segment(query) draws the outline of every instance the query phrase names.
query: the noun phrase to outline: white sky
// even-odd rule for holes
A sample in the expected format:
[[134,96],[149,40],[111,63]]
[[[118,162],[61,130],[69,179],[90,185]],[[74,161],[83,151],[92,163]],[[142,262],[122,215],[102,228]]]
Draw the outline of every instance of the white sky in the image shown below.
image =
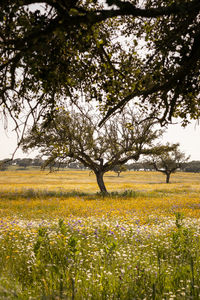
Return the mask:
[[190,156],[190,161],[193,160],[200,160],[200,127],[196,121],[192,121],[188,126],[184,128],[180,125],[178,124],[170,125],[167,130],[163,137],[164,137],[163,141],[165,142],[176,143],[180,143],[180,150],[184,152],[187,156]]
[[[169,126],[167,131],[164,135],[163,140],[164,143],[168,142],[173,143],[180,143],[180,149],[188,155],[186,156],[190,155],[190,160],[200,160],[200,127],[197,123],[193,121],[192,123],[185,128],[182,128],[179,124]],[[0,123],[0,159],[9,158],[11,157],[17,145],[17,138],[15,133],[10,130],[5,131],[1,122]],[[23,153],[21,149],[18,149],[15,155],[15,158],[29,157],[33,158],[37,155],[36,151],[29,154]]]

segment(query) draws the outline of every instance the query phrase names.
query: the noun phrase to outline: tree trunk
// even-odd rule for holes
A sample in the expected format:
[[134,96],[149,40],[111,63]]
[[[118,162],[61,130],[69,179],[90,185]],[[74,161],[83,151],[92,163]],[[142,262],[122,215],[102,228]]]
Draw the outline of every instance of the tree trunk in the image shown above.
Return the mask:
[[104,173],[102,172],[97,172],[95,173],[97,180],[97,181],[99,188],[102,193],[106,194],[108,193],[104,183],[103,177]]
[[170,177],[170,173],[166,173],[166,183],[169,183]]

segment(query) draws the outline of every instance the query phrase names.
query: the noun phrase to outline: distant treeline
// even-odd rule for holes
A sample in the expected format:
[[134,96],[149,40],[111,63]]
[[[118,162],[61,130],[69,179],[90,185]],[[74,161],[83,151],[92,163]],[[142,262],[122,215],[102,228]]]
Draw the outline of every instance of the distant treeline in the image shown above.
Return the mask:
[[[28,167],[44,167],[46,164],[46,160],[45,160],[41,158],[18,158],[11,160],[12,159],[8,159],[0,160],[0,170],[2,171],[7,169],[11,166],[16,166],[16,169],[25,169]],[[70,163],[56,162],[58,163],[54,163],[53,167],[58,168],[68,168],[81,169],[85,169],[85,167],[79,163],[74,162]]]
[[[9,159],[5,159],[0,161],[0,171],[6,170],[11,166],[16,166],[16,169],[25,169],[28,167],[40,167],[45,166],[45,162],[47,161],[41,158],[18,158],[16,159],[11,160]],[[132,162],[134,163],[126,164],[125,166],[127,170],[142,171],[140,170],[149,171],[153,171],[154,169],[153,167],[148,164],[144,162]],[[199,173],[200,171],[200,161],[191,161],[183,164],[179,170],[185,172],[190,172]],[[85,167],[79,163],[77,162],[64,163],[62,162],[58,162],[54,164],[55,169],[56,168],[62,168],[81,169],[85,169]]]
[[[200,171],[200,161],[191,161],[183,164],[182,165],[179,169],[181,171],[186,172],[190,172],[199,173]],[[127,169],[130,170],[138,171],[140,170],[149,171],[153,171],[154,169],[152,165],[151,167],[148,163],[142,162],[138,162],[134,163],[126,165]]]

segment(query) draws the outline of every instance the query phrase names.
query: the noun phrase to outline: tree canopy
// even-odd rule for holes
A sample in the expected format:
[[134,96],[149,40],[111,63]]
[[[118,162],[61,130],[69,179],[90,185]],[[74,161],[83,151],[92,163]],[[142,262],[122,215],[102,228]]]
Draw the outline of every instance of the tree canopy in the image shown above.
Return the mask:
[[107,172],[111,170],[117,165],[123,165],[130,160],[137,161],[142,154],[146,155],[163,151],[162,147],[156,147],[153,142],[161,135],[162,131],[154,129],[155,121],[144,119],[143,115],[135,114],[130,110],[122,114],[118,117],[113,118],[104,124],[102,128],[98,128],[99,116],[95,116],[89,112],[84,114],[73,111],[67,111],[63,109],[59,109],[56,114],[53,121],[47,125],[45,121],[38,126],[35,126],[27,135],[23,141],[23,150],[29,150],[34,148],[38,148],[42,156],[47,157],[46,165],[53,165],[58,162],[65,163],[69,163],[73,161],[77,161],[94,172],[101,192],[107,192],[103,179],[103,175]]
[[9,0],[0,2],[0,96],[1,110],[5,116],[9,113],[15,121],[18,128],[21,115],[25,116],[22,121],[26,124],[27,118],[31,116],[36,123],[41,116],[48,120],[52,119],[57,105],[66,98],[70,98],[73,103],[82,96],[89,101],[96,99],[104,113],[101,124],[112,114],[121,109],[130,101],[134,100],[135,104],[147,106],[151,114],[160,112],[159,119],[161,123],[169,122],[174,117],[180,116],[185,124],[188,117],[195,119],[199,117],[199,94],[200,90],[199,79],[200,49],[200,0],[167,0],[163,1],[157,0],[132,1],[110,0],[103,1],[93,0],[68,1],[58,0]]

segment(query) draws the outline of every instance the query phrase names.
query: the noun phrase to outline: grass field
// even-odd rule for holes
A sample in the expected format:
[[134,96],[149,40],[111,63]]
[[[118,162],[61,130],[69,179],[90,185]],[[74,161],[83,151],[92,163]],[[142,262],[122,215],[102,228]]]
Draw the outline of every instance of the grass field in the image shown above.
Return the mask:
[[105,175],[105,183],[111,195],[104,197],[97,193],[98,189],[94,175],[89,176],[89,171],[64,171],[56,173],[50,173],[46,171],[29,170],[25,171],[12,171],[0,172],[0,299],[138,299],[200,299],[200,174],[180,173],[172,175],[170,184],[165,184],[165,178],[162,174],[153,172],[127,172],[118,177],[112,172]]

